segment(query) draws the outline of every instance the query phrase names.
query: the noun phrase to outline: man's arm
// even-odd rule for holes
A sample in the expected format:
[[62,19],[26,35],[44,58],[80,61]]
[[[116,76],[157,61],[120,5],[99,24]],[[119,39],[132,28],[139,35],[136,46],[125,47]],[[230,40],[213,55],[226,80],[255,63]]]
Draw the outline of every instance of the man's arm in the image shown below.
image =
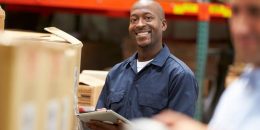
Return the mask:
[[[91,121],[83,123],[83,127],[85,128],[89,128],[91,130],[121,130],[122,128],[122,123],[120,122],[114,124],[110,124],[100,121],[95,120],[91,120]],[[97,103],[96,110],[100,111],[105,110],[108,108],[106,101],[107,101],[109,83],[110,82],[109,79],[109,74],[106,79],[105,85],[104,85],[100,95]]]
[[109,80],[109,76],[108,74],[105,82],[105,83],[101,92],[96,106],[96,110],[99,109],[101,109],[106,108],[107,110],[107,106],[108,108],[106,101],[107,101],[108,91],[109,93],[108,89],[110,81]]
[[191,117],[193,116],[195,112],[195,108],[198,95],[198,87],[197,82],[194,76],[191,72],[187,71],[182,71],[184,72],[181,72],[172,77],[169,92],[169,99],[168,108],[185,114]]

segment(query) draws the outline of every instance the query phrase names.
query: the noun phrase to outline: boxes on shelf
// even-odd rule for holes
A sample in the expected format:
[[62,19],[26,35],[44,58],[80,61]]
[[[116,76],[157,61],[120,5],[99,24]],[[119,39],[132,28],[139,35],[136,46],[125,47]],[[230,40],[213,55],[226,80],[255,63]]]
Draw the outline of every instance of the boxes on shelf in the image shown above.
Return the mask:
[[108,73],[107,71],[100,71],[88,70],[84,70],[80,75],[79,83],[80,82],[78,89],[78,103],[80,110],[81,108],[80,112],[89,111],[94,110],[98,99],[101,91],[104,85],[106,77]]
[[76,39],[60,30],[53,27],[45,29],[52,33],[40,33],[16,31],[5,31],[1,33],[0,40],[0,101],[1,106],[0,111],[0,116],[1,128],[5,130],[71,130],[73,126],[72,127],[74,113],[73,108],[73,91],[77,86],[80,67],[80,63],[82,43]]

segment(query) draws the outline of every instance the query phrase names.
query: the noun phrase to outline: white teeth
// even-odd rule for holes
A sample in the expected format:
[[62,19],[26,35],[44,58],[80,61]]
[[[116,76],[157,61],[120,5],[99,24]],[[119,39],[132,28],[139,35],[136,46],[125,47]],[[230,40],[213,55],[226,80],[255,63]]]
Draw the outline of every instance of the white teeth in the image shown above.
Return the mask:
[[147,35],[149,33],[147,32],[141,32],[139,33],[136,34],[142,36],[144,35]]

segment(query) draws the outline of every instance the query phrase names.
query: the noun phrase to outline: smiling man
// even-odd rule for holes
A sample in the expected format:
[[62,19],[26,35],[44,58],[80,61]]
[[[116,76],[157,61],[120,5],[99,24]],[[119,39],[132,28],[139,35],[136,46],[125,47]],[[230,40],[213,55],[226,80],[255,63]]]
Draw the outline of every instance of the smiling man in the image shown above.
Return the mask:
[[[169,49],[162,41],[163,32],[167,29],[167,24],[163,10],[159,3],[151,0],[142,0],[136,2],[131,9],[130,16],[129,33],[137,45],[137,52],[132,56],[126,60],[114,66],[108,74],[105,84],[98,101],[97,108],[98,109],[104,108],[113,110],[128,119],[132,119],[142,117],[150,117],[160,112],[165,109],[171,109],[180,112],[189,116],[193,116],[198,93],[197,83],[191,70],[181,61],[170,53]],[[112,129],[116,129],[116,125],[112,125],[108,129],[109,125],[93,121],[87,124],[92,130]]]

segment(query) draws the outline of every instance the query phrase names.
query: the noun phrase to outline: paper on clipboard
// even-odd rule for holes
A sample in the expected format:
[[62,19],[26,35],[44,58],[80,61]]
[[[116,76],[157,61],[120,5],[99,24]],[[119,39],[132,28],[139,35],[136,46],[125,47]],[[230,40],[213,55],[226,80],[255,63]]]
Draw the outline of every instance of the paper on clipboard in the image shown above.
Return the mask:
[[86,122],[90,121],[91,120],[97,120],[107,122],[115,123],[119,120],[121,120],[125,123],[127,124],[131,124],[131,122],[122,116],[111,110],[107,110],[105,111],[97,111],[86,113],[82,113],[77,115],[77,116],[81,121]]

